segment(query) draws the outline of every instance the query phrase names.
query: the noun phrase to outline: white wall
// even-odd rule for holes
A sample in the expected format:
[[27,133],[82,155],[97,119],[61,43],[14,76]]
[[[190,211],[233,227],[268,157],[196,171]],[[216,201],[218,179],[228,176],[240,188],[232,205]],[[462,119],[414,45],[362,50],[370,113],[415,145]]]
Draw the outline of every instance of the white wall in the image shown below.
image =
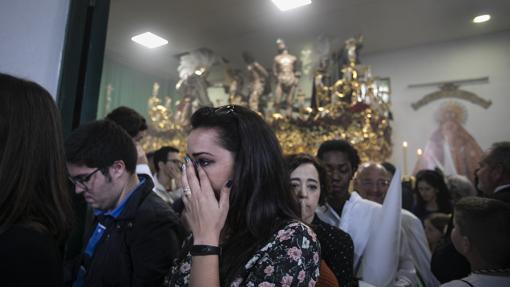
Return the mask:
[[0,71],[37,82],[47,89],[55,99],[58,87],[61,64],[69,4],[70,0],[13,0],[9,1],[3,0],[0,6]]
[[468,118],[464,126],[478,142],[484,151],[495,141],[510,140],[510,30],[498,33],[472,38],[375,54],[366,55],[362,57],[363,63],[372,66],[374,76],[391,77],[392,99],[392,109],[394,114],[393,131],[394,150],[390,160],[402,169],[403,163],[403,152],[402,143],[405,139],[409,144],[408,159],[409,173],[413,170],[416,160],[416,149],[424,147],[431,134],[438,126],[434,119],[434,114],[442,103],[449,100],[439,100],[422,107],[416,111],[412,109],[411,104],[419,100],[424,96],[440,89],[436,87],[408,88],[408,85],[444,81],[485,77],[489,77],[489,83],[460,85],[460,89],[473,92],[481,97],[492,101],[492,105],[486,110],[479,106],[466,101],[458,100],[467,108]]

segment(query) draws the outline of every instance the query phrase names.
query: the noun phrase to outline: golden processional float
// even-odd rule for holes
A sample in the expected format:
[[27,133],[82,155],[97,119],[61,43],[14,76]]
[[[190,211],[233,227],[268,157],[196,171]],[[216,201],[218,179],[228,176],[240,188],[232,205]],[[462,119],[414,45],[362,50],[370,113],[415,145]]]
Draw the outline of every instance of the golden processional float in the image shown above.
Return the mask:
[[[289,54],[283,40],[277,40],[278,54],[274,60],[271,74],[250,55],[243,52],[247,72],[245,76],[237,69],[226,68],[227,82],[225,86],[229,103],[244,105],[259,113],[273,129],[285,153],[315,153],[322,142],[333,139],[342,139],[351,142],[359,152],[362,161],[385,161],[391,154],[391,123],[392,117],[389,98],[390,93],[388,81],[372,77],[369,66],[359,64],[359,51],[362,41],[361,37],[347,39],[339,53],[328,53],[317,61],[317,67],[312,79],[312,93],[309,104],[305,103],[305,96],[298,84],[301,79],[301,69],[295,56]],[[149,132],[144,141],[144,148],[148,151],[155,150],[165,145],[171,145],[185,151],[185,140],[190,128],[189,119],[192,113],[201,106],[213,106],[207,95],[207,74],[210,67],[218,61],[209,50],[199,50],[184,56],[178,69],[181,79],[176,87],[181,99],[173,105],[169,97],[165,97],[164,104],[158,96],[158,83],[154,84],[152,97],[148,100]],[[330,62],[336,63],[336,73],[331,73]]]

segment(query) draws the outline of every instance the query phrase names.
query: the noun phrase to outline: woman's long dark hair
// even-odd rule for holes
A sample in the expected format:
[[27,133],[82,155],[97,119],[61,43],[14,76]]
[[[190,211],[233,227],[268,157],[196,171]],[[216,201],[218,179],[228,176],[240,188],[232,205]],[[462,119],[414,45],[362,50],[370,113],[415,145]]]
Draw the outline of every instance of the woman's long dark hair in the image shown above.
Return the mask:
[[424,181],[432,187],[438,191],[436,195],[436,202],[438,206],[438,212],[445,213],[447,214],[452,212],[452,206],[450,197],[446,183],[443,175],[441,172],[434,170],[420,170],[416,175],[416,182],[415,187],[416,191],[417,199],[415,210],[416,216],[423,217],[426,213],[426,204],[421,195],[418,191],[418,184],[420,181]]
[[281,226],[293,220],[297,220],[298,209],[290,190],[289,176],[286,170],[280,146],[276,137],[270,128],[258,114],[244,107],[230,105],[217,108],[204,107],[196,111],[191,118],[192,128],[212,128],[217,129],[221,145],[235,155],[233,184],[230,195],[230,206],[224,229],[226,237],[223,247],[220,265],[220,276],[222,285],[226,285],[232,282],[250,258],[271,236]]
[[63,137],[59,112],[54,101],[47,91],[36,83],[20,79],[0,73],[0,229],[4,231],[17,224],[29,226],[37,230],[47,232],[62,243],[69,233],[73,218],[67,185],[63,143]]

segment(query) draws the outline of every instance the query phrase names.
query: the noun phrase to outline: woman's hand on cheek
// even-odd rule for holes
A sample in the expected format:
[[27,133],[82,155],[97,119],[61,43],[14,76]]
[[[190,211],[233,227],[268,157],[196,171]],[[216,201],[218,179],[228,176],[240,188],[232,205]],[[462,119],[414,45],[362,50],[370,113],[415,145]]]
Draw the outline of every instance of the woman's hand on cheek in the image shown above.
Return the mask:
[[229,207],[229,197],[232,184],[230,180],[222,187],[219,200],[217,200],[207,175],[201,166],[197,166],[199,178],[196,175],[191,160],[188,159],[184,165],[182,177],[182,182],[184,190],[183,200],[185,207],[184,215],[189,223],[194,239],[194,244],[201,244],[218,246],[220,234],[225,222]]

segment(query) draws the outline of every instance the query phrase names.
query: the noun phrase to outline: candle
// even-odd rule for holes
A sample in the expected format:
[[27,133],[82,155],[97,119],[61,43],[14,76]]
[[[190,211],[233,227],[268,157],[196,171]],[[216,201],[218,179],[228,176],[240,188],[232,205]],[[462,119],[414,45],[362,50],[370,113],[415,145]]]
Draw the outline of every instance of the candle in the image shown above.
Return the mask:
[[407,149],[408,145],[407,141],[404,141],[402,145],[403,147],[403,175],[406,176],[407,176]]
[[417,152],[417,161],[416,166],[420,166],[421,164],[423,152],[424,151],[420,148],[418,148],[416,152]]

